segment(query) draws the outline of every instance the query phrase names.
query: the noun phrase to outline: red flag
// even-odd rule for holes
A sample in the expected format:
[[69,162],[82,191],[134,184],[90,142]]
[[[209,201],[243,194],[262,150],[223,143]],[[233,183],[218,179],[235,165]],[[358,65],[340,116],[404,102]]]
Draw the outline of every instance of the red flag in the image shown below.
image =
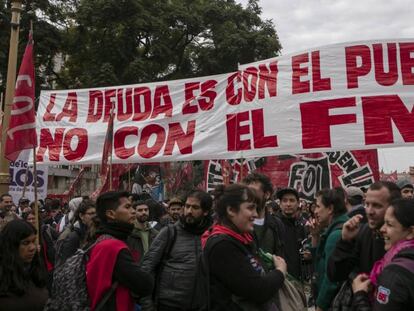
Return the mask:
[[5,148],[5,157],[11,161],[15,161],[22,150],[33,148],[37,146],[36,126],[35,117],[35,107],[34,103],[35,95],[35,80],[33,58],[33,44],[32,33],[29,34],[29,39],[22,61],[16,83],[15,93],[11,113]]
[[101,166],[101,181],[103,182],[109,170],[108,167],[108,156],[112,153],[113,137],[114,112],[114,107],[112,107],[109,120],[104,144],[103,149],[102,159]]
[[[131,169],[137,166],[135,165],[137,164],[114,164],[113,166],[112,179],[112,184],[113,190],[115,190],[119,189],[120,185],[120,177]],[[102,180],[101,182],[101,186],[96,189],[90,196],[92,199],[96,199],[101,193],[104,193],[110,190],[109,188],[110,180],[109,171],[108,169],[105,175],[104,175]]]
[[86,173],[86,167],[82,167],[77,176],[70,186],[69,189],[64,192],[64,196],[65,195],[69,197],[72,197],[74,193],[76,188],[78,188],[81,183],[83,175]]

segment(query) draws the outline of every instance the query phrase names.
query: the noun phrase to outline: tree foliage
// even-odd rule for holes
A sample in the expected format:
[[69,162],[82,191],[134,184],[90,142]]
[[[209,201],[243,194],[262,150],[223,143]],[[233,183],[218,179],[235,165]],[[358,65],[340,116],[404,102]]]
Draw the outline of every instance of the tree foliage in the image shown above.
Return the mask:
[[[261,10],[258,0],[250,0],[245,8],[234,0],[25,0],[21,20],[18,61],[19,65],[27,40],[31,19],[34,26],[35,55],[37,94],[42,89],[65,88],[81,88],[128,84],[202,76],[236,71],[237,65],[277,56],[281,48],[272,20],[261,20]],[[0,93],[5,90],[10,34],[11,0],[0,0]],[[197,186],[202,180],[202,162],[200,162],[192,183]]]
[[[34,31],[33,36],[35,43],[35,49],[36,89],[38,94],[41,88],[51,88],[56,77],[56,56],[64,52],[62,44],[63,40],[63,28],[58,25],[58,21],[67,17],[59,16],[61,10],[58,5],[46,0],[33,0],[31,1],[24,1],[23,10],[21,14],[19,38],[18,59],[17,67],[19,67],[28,39],[31,20],[32,22]],[[0,92],[4,92],[6,87],[6,82],[10,36],[11,4],[11,0],[0,0]]]
[[244,63],[277,55],[281,47],[271,21],[261,21],[260,15],[261,11],[256,0],[251,0],[246,8],[230,0],[120,0],[89,0],[80,2],[75,15],[76,25],[69,30],[68,51],[69,59],[65,66],[66,79],[71,86],[87,86],[134,83],[147,81],[173,79],[234,71],[237,67],[237,63]]
[[[22,16],[19,55],[19,62],[27,40],[30,18],[34,23],[34,32],[38,88],[73,88],[117,85],[200,76],[235,71],[238,63],[246,63],[278,55],[281,47],[272,22],[260,19],[261,9],[257,0],[250,0],[246,8],[232,0],[39,0],[33,0],[26,3]],[[9,38],[10,0],[2,0],[0,7],[0,90],[5,87]]]

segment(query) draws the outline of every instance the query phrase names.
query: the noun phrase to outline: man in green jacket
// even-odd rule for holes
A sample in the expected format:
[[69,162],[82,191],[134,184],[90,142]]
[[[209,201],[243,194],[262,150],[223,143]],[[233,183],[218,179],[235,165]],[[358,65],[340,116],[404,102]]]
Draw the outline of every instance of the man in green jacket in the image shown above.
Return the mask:
[[338,190],[330,189],[323,189],[317,193],[316,198],[315,220],[312,224],[311,232],[312,242],[312,252],[315,266],[316,284],[316,311],[324,311],[328,310],[340,287],[340,283],[330,281],[327,276],[327,263],[330,256],[334,249],[337,242],[341,237],[342,225],[348,220],[346,207],[344,197]]
[[148,250],[152,242],[155,238],[158,233],[158,231],[151,227],[148,221],[149,217],[149,208],[145,201],[139,201],[132,204],[135,209],[136,216],[136,220],[134,223],[134,228],[131,234],[128,238],[127,243],[134,257],[140,262],[141,262],[145,254]]

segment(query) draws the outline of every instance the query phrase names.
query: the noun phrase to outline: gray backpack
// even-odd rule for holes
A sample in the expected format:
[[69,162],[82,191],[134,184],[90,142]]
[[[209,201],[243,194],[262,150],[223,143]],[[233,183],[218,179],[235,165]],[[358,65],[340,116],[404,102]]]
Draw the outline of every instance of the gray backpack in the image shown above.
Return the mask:
[[[90,311],[90,303],[86,281],[86,264],[89,259],[90,250],[99,242],[109,239],[113,239],[113,237],[109,235],[102,235],[97,240],[97,241],[86,249],[78,249],[75,254],[64,263],[56,268],[54,272],[51,296],[48,300],[43,311]],[[114,283],[111,288],[94,310],[99,310],[107,301],[115,290],[118,283]]]

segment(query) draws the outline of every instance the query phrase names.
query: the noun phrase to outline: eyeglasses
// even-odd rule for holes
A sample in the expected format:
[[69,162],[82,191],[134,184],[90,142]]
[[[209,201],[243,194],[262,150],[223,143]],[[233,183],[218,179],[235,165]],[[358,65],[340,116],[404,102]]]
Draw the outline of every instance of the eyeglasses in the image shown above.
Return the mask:
[[85,213],[85,215],[93,216],[96,215],[96,212],[89,212]]

